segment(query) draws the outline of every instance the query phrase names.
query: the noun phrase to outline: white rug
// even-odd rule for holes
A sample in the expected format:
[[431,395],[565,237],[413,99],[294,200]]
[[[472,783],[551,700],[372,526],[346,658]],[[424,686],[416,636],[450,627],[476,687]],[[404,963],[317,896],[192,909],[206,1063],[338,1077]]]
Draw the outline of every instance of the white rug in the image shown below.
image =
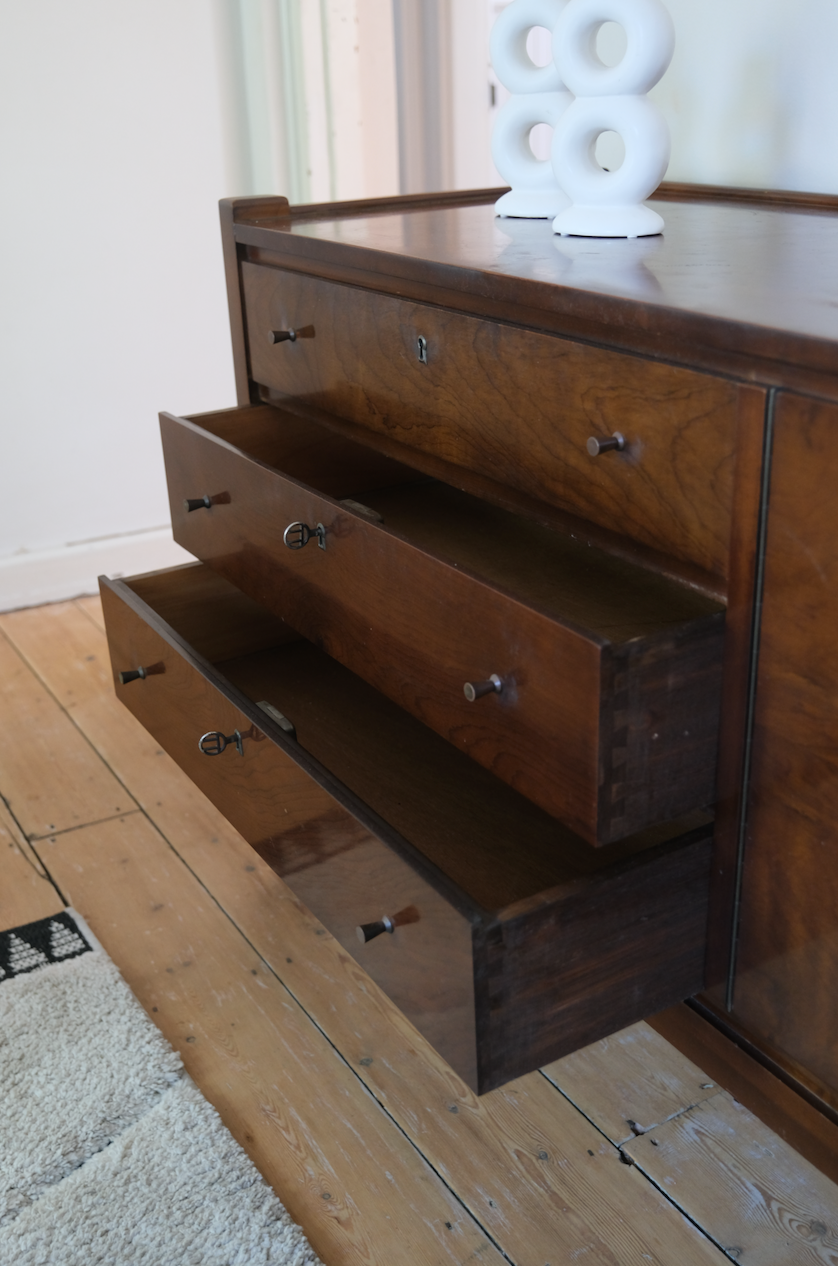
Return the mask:
[[227,1266],[320,1266],[301,1231],[183,1070],[180,1059],[154,1027],[78,914],[68,912],[0,935],[0,1265],[5,1266]]

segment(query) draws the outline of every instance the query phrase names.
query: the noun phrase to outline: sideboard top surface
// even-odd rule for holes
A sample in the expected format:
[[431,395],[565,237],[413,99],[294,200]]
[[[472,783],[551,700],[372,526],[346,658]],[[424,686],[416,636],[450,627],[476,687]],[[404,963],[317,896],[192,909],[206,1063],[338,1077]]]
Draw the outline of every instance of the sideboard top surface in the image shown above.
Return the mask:
[[376,274],[392,288],[398,279],[411,284],[415,298],[433,298],[421,288],[439,287],[446,303],[459,291],[463,307],[657,355],[754,380],[838,394],[838,208],[788,204],[770,195],[746,201],[679,198],[671,192],[655,204],[667,222],[663,236],[635,240],[562,238],[552,234],[550,222],[496,218],[491,201],[456,204],[398,206],[397,201],[340,206],[340,215],[327,218],[319,208],[294,208],[287,219],[249,218],[244,206],[235,214],[237,240],[285,256],[291,267],[326,265],[346,269],[345,280],[374,285]]

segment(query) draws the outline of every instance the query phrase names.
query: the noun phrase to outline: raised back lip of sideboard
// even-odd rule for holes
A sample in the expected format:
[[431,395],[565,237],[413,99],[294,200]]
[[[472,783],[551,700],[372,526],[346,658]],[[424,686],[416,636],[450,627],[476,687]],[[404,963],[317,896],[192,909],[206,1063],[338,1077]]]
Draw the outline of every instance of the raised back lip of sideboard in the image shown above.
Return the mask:
[[[388,292],[442,303],[446,308],[490,317],[767,386],[785,387],[838,401],[838,372],[834,350],[838,335],[838,312],[822,298],[838,289],[838,197],[790,191],[727,188],[664,182],[650,201],[658,201],[667,226],[653,249],[647,268],[661,283],[655,293],[630,281],[618,287],[573,275],[541,277],[497,260],[501,250],[469,249],[469,225],[494,224],[492,205],[503,190],[493,189],[291,207],[283,197],[224,199],[221,218],[231,239],[249,258]],[[447,230],[448,250],[432,244],[401,249],[384,227],[398,220],[428,221],[432,214],[460,228]],[[793,250],[796,267],[783,269],[782,287],[777,285],[777,267]],[[548,222],[536,222],[551,251],[556,250]],[[228,284],[236,261],[227,251]],[[466,261],[456,258],[461,246],[466,247]]]

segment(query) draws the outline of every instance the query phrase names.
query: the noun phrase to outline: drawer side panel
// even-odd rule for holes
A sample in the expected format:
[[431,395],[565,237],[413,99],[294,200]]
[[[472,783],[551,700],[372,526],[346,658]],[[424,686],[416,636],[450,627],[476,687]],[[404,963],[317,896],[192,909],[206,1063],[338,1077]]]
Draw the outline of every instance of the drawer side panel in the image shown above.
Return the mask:
[[[102,594],[117,696],[252,846],[290,886],[464,1079],[476,1088],[473,978],[471,925],[438,891],[355,817],[255,724],[253,718],[204,675],[200,666],[142,618],[137,601],[129,606],[116,587],[104,584]],[[403,926],[363,946],[354,932],[357,925],[411,908],[413,913]],[[237,729],[243,737],[243,755],[232,744],[218,756],[208,757],[198,749],[198,737],[214,729],[231,736]],[[156,669],[144,679],[120,685],[117,673],[140,665]]]

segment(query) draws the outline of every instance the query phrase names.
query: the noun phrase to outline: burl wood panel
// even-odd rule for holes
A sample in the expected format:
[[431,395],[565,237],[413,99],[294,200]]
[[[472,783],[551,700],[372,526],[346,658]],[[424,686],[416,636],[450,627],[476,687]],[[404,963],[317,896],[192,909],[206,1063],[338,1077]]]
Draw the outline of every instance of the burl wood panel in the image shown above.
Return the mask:
[[[261,715],[255,705],[244,710],[223,687],[223,679],[208,679],[209,667],[167,639],[165,625],[121,583],[102,581],[101,589],[117,696],[279,875],[288,877],[297,893],[469,1084],[476,1089],[471,933],[469,921],[323,787],[312,764],[304,769],[305,753],[297,760],[253,720]],[[421,917],[383,937],[386,944],[362,946],[354,933],[357,924],[395,914],[413,904]],[[231,745],[217,757],[208,757],[197,748],[200,735],[216,729],[231,736],[237,728],[243,736],[243,756]],[[158,664],[162,670],[122,687],[117,675],[124,664]]]
[[838,659],[835,648],[838,619],[838,503],[836,496],[837,406],[784,394],[778,400],[775,423],[749,817],[733,1015],[761,1042],[807,1069],[817,1088],[838,1105],[838,741]]
[[[727,574],[737,387],[729,382],[538,333],[315,278],[244,262],[242,269],[252,377],[260,384],[502,482],[723,577]],[[589,457],[585,444],[590,435],[609,436],[617,430],[627,439],[627,450]],[[271,330],[304,327],[307,337],[274,345],[267,340]],[[426,338],[428,364],[418,361],[417,340]]]
[[[718,605],[691,591],[444,486],[406,485],[406,468],[390,464],[402,482],[382,492],[381,456],[372,452],[367,474],[358,447],[310,422],[265,406],[259,421],[256,410],[232,411],[200,419],[202,424],[160,416],[175,539],[245,591],[492,772],[596,845],[608,843],[713,801],[721,676],[723,614]],[[283,526],[295,521],[326,526],[326,550],[313,543],[295,552],[282,544]],[[505,682],[502,692],[468,703],[463,693],[464,682],[487,680],[494,672]],[[323,468],[314,489],[267,466],[267,459],[295,473],[310,464],[313,447]],[[321,494],[360,497],[384,515],[383,526]],[[187,513],[183,501],[207,495],[217,504]]]

